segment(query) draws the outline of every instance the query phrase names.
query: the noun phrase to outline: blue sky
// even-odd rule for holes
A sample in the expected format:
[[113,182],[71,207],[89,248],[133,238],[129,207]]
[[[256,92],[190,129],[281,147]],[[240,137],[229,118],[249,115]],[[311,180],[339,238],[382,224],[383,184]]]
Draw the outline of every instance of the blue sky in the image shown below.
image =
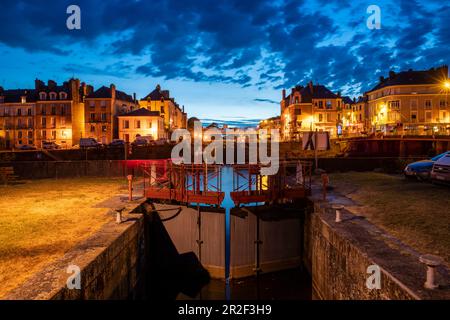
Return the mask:
[[[143,97],[158,84],[168,89],[180,104],[185,106],[189,116],[244,125],[278,114],[281,89],[312,81],[327,85],[332,89],[353,96],[365,91],[390,70],[421,69],[447,64],[450,56],[450,5],[443,1],[350,1],[214,0],[153,0],[149,1],[89,0],[52,1],[38,0],[2,0],[2,15],[0,21],[0,85],[6,88],[33,87],[35,78],[63,81],[73,76],[98,87],[115,83],[118,89]],[[81,30],[68,30],[66,26],[66,9],[71,3],[81,7]],[[367,7],[374,4],[381,8],[381,30],[371,30],[366,27]]]

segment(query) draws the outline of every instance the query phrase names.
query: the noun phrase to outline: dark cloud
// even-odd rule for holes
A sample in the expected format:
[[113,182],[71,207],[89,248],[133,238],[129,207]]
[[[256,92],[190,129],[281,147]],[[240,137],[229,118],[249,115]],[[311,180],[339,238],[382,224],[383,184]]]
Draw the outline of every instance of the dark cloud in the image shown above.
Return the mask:
[[265,99],[257,98],[253,100],[256,102],[262,102],[267,103],[276,104],[278,105],[279,103],[280,102],[269,99]]
[[[195,1],[175,0],[130,1],[114,0],[65,0],[57,1],[27,0],[3,0],[0,24],[0,42],[10,47],[21,48],[31,52],[42,51],[69,57],[72,53],[69,48],[75,43],[82,44],[86,55],[95,55],[103,63],[103,56],[118,59],[134,56],[142,58],[138,66],[125,64],[92,66],[69,62],[65,69],[68,73],[80,67],[92,73],[125,74],[133,72],[147,76],[210,82],[236,83],[244,87],[249,86],[282,88],[312,80],[329,85],[335,90],[346,90],[345,94],[357,94],[371,87],[380,75],[384,75],[392,68],[428,68],[444,62],[450,56],[448,18],[450,14],[450,6],[436,0],[426,2],[411,0],[393,1],[378,1],[382,11],[382,30],[370,30],[365,27],[366,6],[351,1],[247,0],[199,0]],[[70,31],[64,26],[67,18],[66,9],[71,4],[80,5],[82,12],[82,30]],[[107,40],[106,46],[99,48],[99,39]]]

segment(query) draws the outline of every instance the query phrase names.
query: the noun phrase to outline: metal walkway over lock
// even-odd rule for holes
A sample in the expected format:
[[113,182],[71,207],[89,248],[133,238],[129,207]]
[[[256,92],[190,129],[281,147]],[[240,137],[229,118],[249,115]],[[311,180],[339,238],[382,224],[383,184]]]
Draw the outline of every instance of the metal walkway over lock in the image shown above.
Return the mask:
[[[144,186],[144,196],[154,201],[173,202],[184,204],[203,204],[220,207],[226,194],[222,191],[222,165],[200,164],[183,164],[177,165],[172,163],[171,158],[162,160],[150,160],[140,165],[143,174]],[[247,204],[271,204],[292,202],[306,197],[311,194],[311,184],[312,162],[304,161],[282,161],[279,166],[279,170],[277,174],[269,176],[260,175],[262,166],[253,164],[233,165],[233,187],[230,195],[236,207]]]

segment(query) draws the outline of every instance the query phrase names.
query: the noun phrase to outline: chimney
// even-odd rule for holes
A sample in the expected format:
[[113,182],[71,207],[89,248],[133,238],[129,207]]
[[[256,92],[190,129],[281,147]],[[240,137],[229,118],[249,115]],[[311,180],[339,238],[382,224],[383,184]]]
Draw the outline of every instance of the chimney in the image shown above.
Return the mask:
[[286,91],[284,88],[282,91],[282,99],[284,100],[286,97]]
[[183,104],[182,109],[183,114],[185,112],[185,108]]
[[35,79],[35,89],[38,90],[45,86],[44,82],[38,79]]
[[396,74],[392,69],[389,73],[389,78],[392,79],[395,77]]
[[383,83],[385,80],[384,76],[380,76],[379,79],[380,83]]
[[86,88],[86,95],[89,95],[94,92],[94,87],[91,85],[87,85]]
[[87,94],[87,89],[86,84],[87,83],[83,82],[81,84],[81,91],[83,96],[86,96]]
[[116,98],[116,88],[114,84],[111,84],[110,87],[111,93],[111,97],[114,101]]
[[58,85],[57,84],[56,82],[52,80],[48,80],[48,87],[50,88],[54,88]]
[[135,104],[137,101],[136,97],[136,93],[133,93],[133,100]]
[[[70,83],[70,87],[72,99],[74,102],[76,104],[80,102],[80,96],[79,92],[80,86],[80,80],[78,79],[72,79],[68,82]],[[50,81],[49,82],[50,84]]]

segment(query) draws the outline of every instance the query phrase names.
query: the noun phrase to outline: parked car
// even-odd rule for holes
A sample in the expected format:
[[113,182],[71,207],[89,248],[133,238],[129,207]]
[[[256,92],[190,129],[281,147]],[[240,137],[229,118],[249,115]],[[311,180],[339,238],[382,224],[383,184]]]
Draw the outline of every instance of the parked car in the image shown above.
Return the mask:
[[416,179],[421,180],[429,180],[430,178],[434,163],[440,159],[450,154],[450,151],[447,151],[428,160],[424,160],[412,163],[406,166],[404,170],[404,174],[406,178]]
[[450,183],[450,151],[448,154],[443,157],[442,157],[434,163],[433,168],[431,172],[431,178],[433,182],[443,182]]
[[115,139],[107,146],[115,148],[116,147],[124,147],[125,145],[125,141],[123,140],[117,139]]
[[159,146],[164,145],[168,143],[167,139],[163,138],[161,138],[157,139],[154,143],[154,144]]
[[43,141],[42,144],[42,149],[49,150],[60,149],[60,145],[52,141]]
[[23,145],[17,148],[20,150],[36,150],[37,148],[35,146],[29,145]]
[[79,143],[80,148],[99,148],[103,145],[94,138],[81,138],[80,141],[80,145]]
[[150,145],[154,144],[154,140],[152,136],[141,136],[137,135],[135,141],[131,144],[134,146],[143,146]]

